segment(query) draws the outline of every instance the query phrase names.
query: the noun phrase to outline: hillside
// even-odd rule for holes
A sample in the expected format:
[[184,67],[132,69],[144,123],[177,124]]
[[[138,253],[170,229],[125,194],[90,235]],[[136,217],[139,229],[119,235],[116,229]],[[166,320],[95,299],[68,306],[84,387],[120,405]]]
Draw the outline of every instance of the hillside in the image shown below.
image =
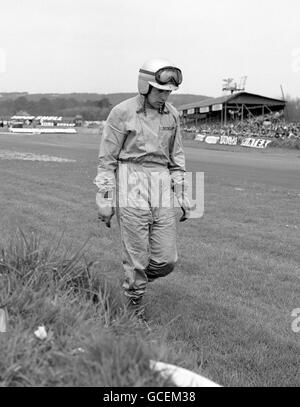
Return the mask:
[[[128,98],[133,97],[137,93],[112,93],[108,94],[94,93],[46,93],[32,94],[25,92],[12,92],[8,93],[0,93],[0,101],[11,100],[15,100],[21,97],[26,97],[27,101],[36,102],[44,98],[51,100],[56,99],[74,99],[79,102],[83,103],[87,101],[98,101],[102,99],[107,98],[112,106]],[[191,103],[205,98],[209,96],[190,94],[181,94],[177,93],[170,96],[170,100],[176,107],[182,104]]]
[[[86,93],[51,94],[47,93],[43,94],[32,94],[21,92],[17,93],[4,93],[0,94],[0,119],[5,120],[21,111],[26,112],[31,115],[50,115],[68,117],[73,117],[80,114],[84,120],[105,120],[107,117],[112,107],[124,100],[133,97],[137,93],[116,93],[108,94]],[[175,94],[170,96],[170,101],[176,108],[180,105],[197,101],[206,97],[201,95],[181,94]]]
[[[204,99],[208,97],[209,96],[190,94],[181,94],[175,93],[170,95],[169,101],[175,106],[179,106],[183,104],[190,103]],[[136,93],[112,93],[114,94],[109,94],[99,95],[99,96],[108,98],[110,102],[113,106],[122,101],[128,98],[132,97],[136,95]]]

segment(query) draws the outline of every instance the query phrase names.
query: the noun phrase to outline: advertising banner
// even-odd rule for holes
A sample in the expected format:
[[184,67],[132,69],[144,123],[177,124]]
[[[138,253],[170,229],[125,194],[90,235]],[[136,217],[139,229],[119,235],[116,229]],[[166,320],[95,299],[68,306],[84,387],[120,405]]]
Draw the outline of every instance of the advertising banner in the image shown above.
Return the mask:
[[217,144],[220,138],[219,136],[207,136],[205,140],[206,143],[211,144]]
[[203,142],[205,139],[206,135],[204,134],[197,134],[194,139],[195,141],[199,141]]
[[242,139],[241,146],[256,148],[266,148],[272,141],[273,140],[261,139],[251,138],[247,138],[243,140]]
[[229,145],[237,145],[238,139],[237,137],[229,136],[221,136],[220,139],[220,144]]
[[221,111],[223,107],[223,105],[221,104],[214,104],[216,105],[212,105],[212,111]]

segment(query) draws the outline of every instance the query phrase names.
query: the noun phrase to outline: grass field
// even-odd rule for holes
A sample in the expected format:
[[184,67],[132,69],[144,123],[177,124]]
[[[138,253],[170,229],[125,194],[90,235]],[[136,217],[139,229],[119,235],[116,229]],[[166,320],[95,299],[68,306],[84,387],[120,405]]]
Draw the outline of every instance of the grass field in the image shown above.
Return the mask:
[[[163,361],[178,364],[201,374],[224,386],[298,386],[300,382],[300,334],[292,331],[292,310],[300,307],[300,223],[299,219],[300,197],[300,151],[269,149],[264,151],[227,147],[220,149],[186,142],[187,170],[205,172],[205,212],[202,218],[178,224],[179,261],[174,272],[168,277],[150,285],[146,295],[148,316],[151,320],[151,333],[142,337],[145,344],[156,343],[153,352],[149,357],[158,357]],[[111,285],[113,295],[118,296],[122,273],[118,227],[114,218],[111,230],[96,222],[95,189],[92,183],[96,171],[99,136],[94,134],[21,136],[0,134],[0,150],[39,154],[77,160],[65,163],[0,159],[0,246],[7,247],[18,226],[27,233],[35,230],[45,244],[53,244],[64,230],[63,245],[71,245],[75,250],[88,240],[85,250],[86,262],[99,261],[95,273],[105,277]],[[74,323],[78,332],[72,339],[75,344],[90,342],[95,344],[111,340],[112,331],[107,331],[108,340],[95,327],[90,338],[84,333],[85,328],[91,330],[93,315],[89,315],[86,324]],[[6,369],[6,383],[13,356],[4,360],[0,355],[0,365]],[[22,327],[20,317],[13,333],[18,336]],[[63,359],[68,341],[66,346],[56,344]],[[64,385],[58,374],[53,381],[55,385]],[[5,350],[6,340],[0,333],[0,346]],[[39,318],[33,318],[30,322],[42,322],[43,316],[40,310]],[[82,304],[76,303],[75,312],[82,313]],[[134,331],[135,322],[130,320],[128,327]],[[94,376],[87,372],[86,383]],[[42,386],[53,382],[41,379]],[[101,376],[101,383],[112,384]],[[65,299],[63,309],[70,307]],[[75,371],[80,365],[72,364]]]

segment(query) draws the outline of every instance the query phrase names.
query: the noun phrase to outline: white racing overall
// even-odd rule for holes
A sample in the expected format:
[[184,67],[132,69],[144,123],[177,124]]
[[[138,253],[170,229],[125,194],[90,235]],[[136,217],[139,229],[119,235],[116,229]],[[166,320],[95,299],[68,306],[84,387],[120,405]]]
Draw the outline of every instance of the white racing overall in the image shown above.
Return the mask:
[[160,277],[168,275],[172,271],[177,260],[176,235],[176,225],[173,189],[185,191],[184,175],[185,171],[185,160],[181,138],[178,112],[172,105],[166,103],[162,112],[152,109],[145,110],[144,104],[145,100],[144,96],[139,95],[121,103],[113,108],[104,127],[100,147],[97,175],[94,181],[100,192],[107,193],[111,199],[111,205],[116,206],[116,215],[120,228],[122,244],[122,258],[125,275],[123,286],[126,296],[137,299],[143,296],[148,282]]

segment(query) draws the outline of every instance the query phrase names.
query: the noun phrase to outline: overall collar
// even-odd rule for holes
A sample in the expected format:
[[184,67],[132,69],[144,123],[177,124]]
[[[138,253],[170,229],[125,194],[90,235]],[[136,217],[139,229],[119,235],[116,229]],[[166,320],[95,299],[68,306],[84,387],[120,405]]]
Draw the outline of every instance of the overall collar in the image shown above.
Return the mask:
[[[138,98],[138,104],[136,112],[138,113],[142,113],[145,112],[146,108],[145,104],[146,100],[146,97],[143,95],[139,94],[137,98]],[[169,114],[170,112],[165,103],[162,110],[161,108],[160,110],[152,109],[157,111],[161,114]]]

